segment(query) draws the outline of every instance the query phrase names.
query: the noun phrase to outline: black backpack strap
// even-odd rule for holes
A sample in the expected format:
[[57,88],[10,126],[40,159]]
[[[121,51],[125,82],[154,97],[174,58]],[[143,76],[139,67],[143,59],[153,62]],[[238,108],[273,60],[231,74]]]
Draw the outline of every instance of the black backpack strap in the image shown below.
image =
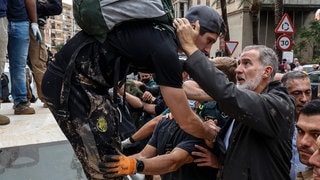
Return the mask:
[[118,106],[121,102],[121,101],[117,94],[118,87],[120,86],[119,82],[120,76],[120,71],[121,57],[117,57],[116,61],[115,59],[114,70],[114,77],[113,94],[113,99],[115,107],[119,107]]
[[92,38],[86,38],[84,42],[81,43],[73,53],[71,57],[70,61],[65,71],[60,97],[60,106],[57,112],[57,116],[58,114],[59,118],[68,119],[69,117],[68,106],[68,102],[70,93],[71,85],[71,78],[75,68],[75,60],[79,53],[82,48],[89,44],[94,42],[95,40]]
[[[119,83],[120,78],[121,66],[121,57],[118,57],[115,62],[114,67],[114,81],[113,92],[113,96],[114,106],[117,107],[121,102],[121,100],[117,94],[117,89],[123,85],[125,86],[126,84],[125,85],[126,80],[126,76],[128,74],[130,67],[130,65],[127,65],[127,66],[124,73],[125,75],[121,80]],[[123,99],[124,101],[125,99],[125,94],[124,92]]]
[[129,65],[127,66],[125,71],[125,75],[119,83],[120,78],[121,66],[121,57],[117,57],[115,61],[114,68],[114,76],[113,95],[113,105],[116,110],[117,108],[117,110],[119,114],[119,120],[115,121],[115,130],[113,135],[112,142],[113,147],[118,147],[121,141],[119,132],[120,122],[122,122],[122,112],[126,112],[125,111],[126,108],[125,103],[125,94],[124,92],[123,98],[122,111],[121,110],[119,107],[119,106],[121,103],[121,99],[118,95],[117,92],[118,88],[122,86],[123,84],[125,87],[126,76],[129,71],[130,67]]

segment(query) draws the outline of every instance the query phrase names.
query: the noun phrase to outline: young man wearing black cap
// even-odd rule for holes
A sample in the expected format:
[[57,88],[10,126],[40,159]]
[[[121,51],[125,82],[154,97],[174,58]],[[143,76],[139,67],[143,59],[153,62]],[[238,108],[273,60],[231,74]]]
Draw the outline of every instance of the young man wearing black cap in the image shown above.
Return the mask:
[[[171,110],[177,122],[182,129],[196,137],[212,141],[217,133],[218,127],[214,125],[210,128],[204,125],[200,119],[190,108],[182,87],[182,70],[177,53],[179,47],[175,34],[168,29],[173,29],[172,24],[165,24],[154,21],[137,20],[133,22],[124,22],[109,32],[105,41],[101,43],[82,31],[73,38],[56,54],[54,62],[50,63],[43,79],[42,88],[50,109],[62,130],[72,145],[82,165],[86,174],[90,178],[103,179],[104,173],[99,170],[97,165],[101,162],[106,154],[116,154],[120,144],[117,133],[117,111],[111,97],[106,90],[117,86],[117,82],[125,77],[132,69],[128,70],[127,66],[134,67],[136,71],[154,72],[162,94],[167,105]],[[221,16],[212,8],[204,6],[196,6],[187,14],[187,18],[200,19],[200,24],[204,26],[203,33],[197,37],[197,45],[204,53],[208,54],[212,45],[217,39],[224,28]],[[208,24],[208,17],[211,17]]]

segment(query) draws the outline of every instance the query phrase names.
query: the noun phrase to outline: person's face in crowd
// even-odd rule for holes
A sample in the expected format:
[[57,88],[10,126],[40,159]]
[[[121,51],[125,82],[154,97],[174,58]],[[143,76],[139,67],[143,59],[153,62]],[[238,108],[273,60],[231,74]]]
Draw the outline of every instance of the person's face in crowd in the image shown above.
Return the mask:
[[317,148],[315,152],[313,154],[309,159],[309,165],[310,163],[313,167],[314,165],[313,170],[313,176],[314,180],[320,180],[320,135],[317,139],[316,144],[316,148]]
[[320,134],[320,114],[310,115],[300,114],[296,125],[297,129],[297,147],[301,163],[305,164],[309,166],[310,166],[309,161],[310,158],[313,153],[320,148],[316,145],[316,141]]
[[286,68],[287,72],[291,71],[292,70],[290,65],[288,64],[287,63]]
[[140,78],[143,83],[147,83],[152,79],[152,75],[149,73],[140,73],[139,76],[140,74]]
[[198,48],[200,50],[208,56],[209,56],[212,45],[216,42],[219,36],[217,33],[213,33],[207,32],[202,35],[199,35],[196,40],[196,45]]
[[264,72],[264,67],[261,63],[259,59],[259,54],[258,50],[252,49],[253,50],[246,51],[242,53],[240,57],[239,64],[235,71],[236,73],[237,83],[237,87],[250,90],[255,91],[262,81],[262,76]]
[[306,78],[300,79],[294,79],[288,80],[287,85],[287,87],[288,93],[294,97],[296,101],[295,106],[296,104],[296,109],[297,113],[299,113],[301,108],[307,103],[311,101],[312,97],[312,94],[310,80],[307,76]]

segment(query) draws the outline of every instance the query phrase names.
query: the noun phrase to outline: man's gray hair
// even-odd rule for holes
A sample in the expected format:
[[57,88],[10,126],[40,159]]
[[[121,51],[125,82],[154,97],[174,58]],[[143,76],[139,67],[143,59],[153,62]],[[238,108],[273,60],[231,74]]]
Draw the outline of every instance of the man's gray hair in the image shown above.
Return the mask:
[[302,71],[292,71],[285,73],[281,80],[282,84],[286,87],[287,87],[288,83],[289,80],[298,79],[302,79],[309,78],[309,76],[306,72]]
[[271,78],[273,79],[275,75],[278,70],[278,57],[274,50],[266,46],[262,45],[249,45],[251,46],[246,46],[243,50],[243,52],[251,50],[258,50],[259,52],[259,59],[262,64],[262,65],[266,66],[270,66],[273,68],[273,72],[271,74]]

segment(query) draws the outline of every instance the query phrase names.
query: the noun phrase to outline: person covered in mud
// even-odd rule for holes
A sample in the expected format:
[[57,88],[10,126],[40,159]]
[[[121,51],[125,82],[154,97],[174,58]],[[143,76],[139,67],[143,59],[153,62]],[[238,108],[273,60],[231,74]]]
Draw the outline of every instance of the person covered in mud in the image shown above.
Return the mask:
[[[172,23],[173,18],[166,21],[145,20],[126,21],[115,27],[102,38],[90,34],[90,31],[82,31],[69,40],[65,46],[56,54],[54,61],[49,64],[43,79],[42,88],[49,107],[60,127],[70,142],[89,179],[103,179],[105,174],[99,169],[98,164],[104,161],[107,154],[119,154],[120,142],[118,135],[118,125],[121,117],[118,96],[110,94],[110,90],[116,91],[122,84],[122,79],[133,70],[144,72],[154,72],[165,102],[170,109],[180,127],[189,134],[212,142],[219,130],[216,125],[205,126],[201,120],[190,108],[185,94],[182,88],[182,69],[177,54],[179,47]],[[207,6],[195,6],[190,8],[186,16],[193,23],[199,22],[201,26],[196,46],[203,52],[208,55],[212,46],[224,29],[223,21],[220,15],[213,9]],[[75,11],[79,6],[79,2],[74,2]],[[83,20],[89,16],[82,16]],[[97,27],[92,25],[92,29]],[[119,2],[123,3],[131,1]]]

